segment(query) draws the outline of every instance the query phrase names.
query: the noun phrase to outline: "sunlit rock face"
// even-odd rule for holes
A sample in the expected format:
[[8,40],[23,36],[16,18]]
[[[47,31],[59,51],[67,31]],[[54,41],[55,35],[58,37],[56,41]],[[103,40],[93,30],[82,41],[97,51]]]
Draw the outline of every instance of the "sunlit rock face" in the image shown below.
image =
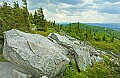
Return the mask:
[[50,40],[43,36],[36,34],[25,33],[18,30],[13,29],[5,32],[4,33],[4,47],[3,54],[6,59],[12,63],[22,68],[23,68],[28,71],[33,75],[37,77],[41,77],[46,75],[48,77],[53,77],[65,70],[65,65],[69,63],[70,59],[65,56],[61,53],[64,53],[64,50],[54,43],[50,41]]
[[81,42],[78,40],[74,38],[67,35],[66,36],[62,36],[58,34],[54,33],[50,33],[48,36],[48,40],[49,39],[55,43],[61,45],[63,47],[64,47],[68,54],[64,55],[70,57],[70,56],[74,56],[71,58],[75,61],[78,68],[78,69],[83,70],[85,70],[89,64],[90,66],[91,64],[91,60],[88,47],[82,42]]

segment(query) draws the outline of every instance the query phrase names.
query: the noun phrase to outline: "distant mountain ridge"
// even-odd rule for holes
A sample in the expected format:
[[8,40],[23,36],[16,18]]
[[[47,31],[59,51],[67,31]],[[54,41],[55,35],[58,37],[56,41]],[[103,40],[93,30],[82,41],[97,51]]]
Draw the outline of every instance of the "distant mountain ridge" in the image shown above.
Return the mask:
[[83,23],[86,24],[94,26],[98,26],[108,28],[116,30],[119,30],[120,32],[120,23]]
[[[85,24],[92,26],[96,26],[108,28],[115,30],[119,30],[120,32],[120,23],[82,23]],[[68,22],[63,22],[65,23],[59,23],[62,24],[65,26],[66,26],[70,23]]]

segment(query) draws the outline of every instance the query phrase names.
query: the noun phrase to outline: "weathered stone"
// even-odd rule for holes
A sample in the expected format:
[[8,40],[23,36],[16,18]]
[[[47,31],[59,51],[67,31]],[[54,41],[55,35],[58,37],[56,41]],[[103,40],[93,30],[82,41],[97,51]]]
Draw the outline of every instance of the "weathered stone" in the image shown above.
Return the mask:
[[12,72],[13,69],[25,72],[25,73],[30,74],[30,73],[19,67],[15,65],[8,62],[0,62],[0,78],[14,78]]
[[99,62],[103,62],[103,58],[102,58],[99,56],[92,55],[94,56],[91,57],[92,63]]
[[12,71],[13,78],[31,78],[32,76],[33,75],[29,75],[21,72],[14,69]]
[[74,50],[76,51],[78,56],[77,61],[78,65],[80,69],[84,70],[88,67],[87,66],[91,65],[91,60],[90,55],[88,51],[77,49],[79,50]]
[[61,53],[64,53],[64,50],[63,50],[56,45],[56,44],[52,42],[48,39],[47,38],[40,35],[36,34],[25,33],[18,30],[13,29],[5,32],[4,33],[4,47],[3,54],[6,59],[12,63],[13,63],[23,68],[31,73],[31,75],[33,75],[37,77],[40,77],[46,75],[48,77],[53,77],[60,73],[65,69],[65,65],[69,63],[69,58],[68,58]]
[[84,42],[81,42],[76,39],[66,35],[67,36],[59,36],[61,35],[54,33],[50,33],[52,34],[49,34],[48,38],[51,40],[53,40],[53,42],[57,43],[63,47],[66,48],[67,52],[68,50],[68,54],[72,55],[74,60],[75,60],[75,61],[77,65],[78,68],[79,66],[79,69],[85,70],[87,66],[91,64],[91,61],[89,52],[87,48],[86,46],[85,48],[85,44],[82,43]]
[[67,48],[68,48],[72,47],[71,43],[72,45],[72,43],[69,39],[64,36],[60,36],[59,34],[55,33],[50,33],[48,36],[48,38],[54,40],[59,44]]

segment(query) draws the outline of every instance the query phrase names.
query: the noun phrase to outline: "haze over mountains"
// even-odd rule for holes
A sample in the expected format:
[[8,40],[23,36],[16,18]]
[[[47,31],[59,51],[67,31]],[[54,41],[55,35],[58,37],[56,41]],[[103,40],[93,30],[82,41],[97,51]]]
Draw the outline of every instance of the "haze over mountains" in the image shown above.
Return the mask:
[[[108,28],[116,30],[119,30],[120,32],[120,23],[83,23],[91,26],[98,26]],[[59,23],[62,24],[65,26],[69,24],[69,22],[63,22],[65,23]]]
[[86,23],[86,24],[94,26],[98,26],[108,28],[118,30],[120,31],[120,23]]

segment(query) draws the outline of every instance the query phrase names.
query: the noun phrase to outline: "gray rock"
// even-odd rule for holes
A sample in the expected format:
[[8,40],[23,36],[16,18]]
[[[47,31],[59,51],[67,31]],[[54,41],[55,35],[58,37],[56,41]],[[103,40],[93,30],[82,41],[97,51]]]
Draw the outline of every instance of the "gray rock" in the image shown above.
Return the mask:
[[88,67],[87,66],[91,65],[91,60],[89,52],[87,51],[82,50],[78,49],[79,50],[74,50],[76,51],[78,56],[77,61],[78,65],[80,69],[84,70]]
[[14,78],[12,72],[13,69],[25,72],[28,74],[30,74],[30,73],[19,67],[15,65],[8,62],[0,62],[0,78]]
[[88,47],[83,46],[86,44],[82,44],[84,43],[79,41],[78,40],[66,35],[67,36],[59,36],[61,35],[54,33],[52,33],[48,35],[48,39],[52,40],[53,42],[58,44],[65,48],[67,48],[65,49],[69,52],[67,53],[71,55],[74,57],[72,57],[76,63],[78,68],[84,70],[85,70],[87,66],[91,64],[91,61],[89,52],[87,48]]
[[14,69],[12,71],[13,78],[31,78],[32,76],[33,75],[29,75],[21,72]]
[[54,41],[61,45],[68,48],[72,47],[72,43],[68,38],[64,36],[60,36],[59,34],[55,33],[50,33],[48,36],[49,39],[56,40]]
[[103,62],[104,61],[103,58],[99,57],[101,56],[95,56],[94,54],[91,58],[92,63],[99,62]]
[[33,75],[37,77],[40,77],[46,75],[48,77],[53,77],[60,73],[65,69],[65,65],[69,63],[69,58],[68,58],[62,54],[65,51],[60,48],[54,43],[52,42],[48,39],[43,36],[36,34],[25,33],[18,30],[13,29],[5,32],[4,33],[4,47],[3,54],[6,59],[12,63],[23,68],[31,73],[31,75]]

